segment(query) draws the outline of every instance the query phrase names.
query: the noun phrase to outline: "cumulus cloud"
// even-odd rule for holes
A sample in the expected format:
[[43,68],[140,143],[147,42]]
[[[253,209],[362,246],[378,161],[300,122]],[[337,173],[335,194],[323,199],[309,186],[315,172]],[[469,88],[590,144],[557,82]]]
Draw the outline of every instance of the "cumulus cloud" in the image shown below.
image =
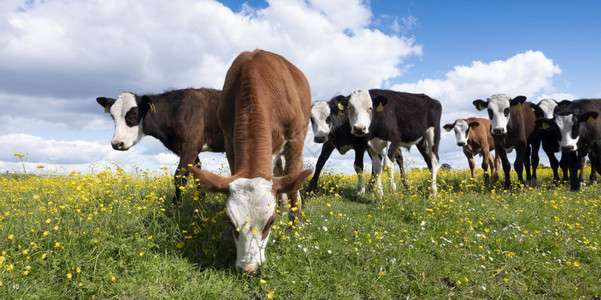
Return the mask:
[[562,70],[540,51],[527,51],[515,55],[509,59],[490,62],[475,61],[469,66],[457,66],[452,70],[446,73],[443,79],[426,79],[413,83],[396,84],[390,88],[401,91],[425,93],[442,102],[445,121],[476,114],[475,110],[472,105],[472,101],[479,98],[484,99],[491,95],[503,93],[512,96],[523,95],[534,101],[539,98],[533,97],[539,93],[550,93],[554,92],[552,77],[559,74]]

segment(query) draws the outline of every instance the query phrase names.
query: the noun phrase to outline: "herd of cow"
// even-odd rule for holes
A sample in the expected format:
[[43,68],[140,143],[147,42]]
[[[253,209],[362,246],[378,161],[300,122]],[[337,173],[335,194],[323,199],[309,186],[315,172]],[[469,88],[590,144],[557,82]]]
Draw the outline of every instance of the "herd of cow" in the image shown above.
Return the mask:
[[[226,193],[226,219],[231,225],[237,249],[236,269],[251,274],[257,274],[259,266],[265,259],[264,252],[276,214],[276,195],[281,194],[290,200],[289,218],[301,219],[301,201],[299,191],[306,177],[314,173],[306,191],[315,192],[321,170],[335,148],[342,154],[353,148],[355,153],[354,168],[358,176],[357,194],[364,194],[363,163],[366,150],[371,160],[377,195],[383,195],[381,173],[385,165],[392,174],[392,162],[397,161],[404,179],[403,159],[400,147],[409,148],[415,144],[431,172],[430,194],[437,196],[436,177],[439,166],[440,123],[442,108],[440,102],[425,95],[377,89],[356,89],[348,96],[338,96],[328,101],[316,101],[311,105],[310,85],[302,72],[282,56],[266,51],[241,52],[228,70],[222,91],[208,88],[175,90],[156,95],[139,95],[124,93],[117,98],[98,97],[97,101],[114,120],[115,130],[111,143],[115,150],[128,150],[147,134],[154,137],[181,158],[176,171],[174,204],[180,197],[180,188],[190,171],[208,192]],[[536,169],[539,161],[538,152],[541,145],[549,157],[555,181],[560,181],[557,169],[561,165],[564,181],[569,177],[571,189],[578,190],[583,179],[582,171],[587,153],[592,165],[591,181],[596,179],[595,171],[601,172],[601,122],[597,121],[601,108],[601,99],[593,99],[557,102],[548,98],[537,104],[526,102],[526,97],[520,96],[512,99],[506,95],[494,95],[486,100],[474,100],[475,109],[488,111],[489,119],[477,118],[459,119],[442,127],[448,131],[454,130],[458,146],[462,146],[474,178],[475,163],[472,156],[479,154],[483,157],[482,168],[495,177],[501,162],[505,176],[504,188],[510,188],[510,164],[506,154],[516,148],[515,170],[521,183],[532,186],[537,186]],[[203,151],[225,152],[231,172],[231,177],[223,177],[200,169],[198,154]],[[323,144],[315,170],[303,170],[302,153],[309,122],[313,125],[314,142]],[[393,177],[389,176],[391,189],[397,189]],[[554,153],[562,150],[561,161],[556,160]],[[521,175],[526,168],[526,181]]]

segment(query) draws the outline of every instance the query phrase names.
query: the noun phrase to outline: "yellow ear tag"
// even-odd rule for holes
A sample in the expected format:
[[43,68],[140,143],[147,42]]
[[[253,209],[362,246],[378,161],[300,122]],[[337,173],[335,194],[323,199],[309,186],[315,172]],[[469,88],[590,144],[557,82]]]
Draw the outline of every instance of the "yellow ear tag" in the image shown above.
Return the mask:
[[542,128],[543,130],[547,130],[551,128],[551,127],[550,125],[546,123],[542,123]]
[[152,113],[156,113],[156,109],[153,103],[151,102],[149,102],[150,112]]
[[377,107],[376,110],[376,112],[382,112],[383,110],[383,106],[381,102],[380,102]]
[[589,116],[589,118],[587,120],[587,124],[591,125],[592,124],[594,123],[596,119],[591,116]]
[[340,119],[343,117],[343,112],[342,111],[338,111],[337,117]]
[[516,107],[518,110],[522,110],[523,108],[523,104],[522,103],[518,103],[516,106]]
[[110,113],[110,105],[109,107],[108,105],[104,107],[104,113],[108,113],[106,114]]
[[481,111],[485,109],[486,108],[482,105],[478,105],[477,108],[478,111]]
[[340,102],[339,101],[337,106],[340,111],[343,111],[344,109],[344,107],[342,103]]

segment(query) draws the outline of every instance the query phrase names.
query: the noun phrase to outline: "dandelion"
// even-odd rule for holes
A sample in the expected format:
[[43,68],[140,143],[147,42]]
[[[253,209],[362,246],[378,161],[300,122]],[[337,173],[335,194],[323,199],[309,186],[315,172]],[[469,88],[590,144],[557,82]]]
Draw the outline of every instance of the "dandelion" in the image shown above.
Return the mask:
[[274,291],[270,291],[267,296],[268,298],[269,299],[273,299],[274,297],[274,293],[275,295]]
[[14,239],[14,235],[12,234],[11,234],[7,236],[8,241],[9,240],[13,240]]
[[262,279],[260,279],[260,284],[265,284],[266,282],[266,280]]
[[72,274],[71,273],[67,273],[66,276],[69,280],[70,279],[72,278]]

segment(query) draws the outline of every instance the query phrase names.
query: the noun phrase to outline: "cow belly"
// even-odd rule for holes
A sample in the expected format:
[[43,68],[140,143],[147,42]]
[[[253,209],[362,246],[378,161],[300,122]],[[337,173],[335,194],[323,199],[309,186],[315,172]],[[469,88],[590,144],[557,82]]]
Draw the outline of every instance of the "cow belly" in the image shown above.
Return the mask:
[[505,148],[506,153],[511,153],[513,151],[514,147],[508,147],[510,148]]
[[377,153],[381,154],[384,148],[388,146],[388,141],[380,139],[381,138],[375,138],[371,140],[368,143],[370,147],[371,148]]
[[412,146],[420,142],[423,138],[423,136],[416,140],[408,142],[400,142],[400,146],[405,148],[408,149]]

